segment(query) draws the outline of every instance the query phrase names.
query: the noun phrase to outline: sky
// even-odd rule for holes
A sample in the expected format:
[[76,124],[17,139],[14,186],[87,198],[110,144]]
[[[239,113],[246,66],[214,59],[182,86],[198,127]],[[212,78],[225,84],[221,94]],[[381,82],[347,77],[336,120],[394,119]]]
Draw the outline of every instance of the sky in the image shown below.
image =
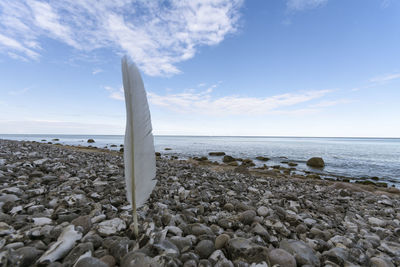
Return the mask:
[[0,5],[0,134],[125,134],[125,107],[122,88],[121,57],[126,54],[137,64],[142,74],[149,101],[154,135],[306,136],[369,137],[400,137],[400,0],[251,0],[157,1],[37,0],[1,0]]

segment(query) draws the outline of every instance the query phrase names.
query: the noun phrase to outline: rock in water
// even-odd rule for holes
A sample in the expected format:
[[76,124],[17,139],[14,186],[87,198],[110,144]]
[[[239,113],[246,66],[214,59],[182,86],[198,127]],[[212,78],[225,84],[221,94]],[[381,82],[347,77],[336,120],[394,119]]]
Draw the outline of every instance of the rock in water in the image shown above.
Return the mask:
[[94,139],[89,139],[88,138],[87,143],[95,143]]
[[307,162],[307,165],[311,167],[318,168],[323,168],[325,165],[324,160],[320,157],[314,157],[310,158]]
[[39,264],[50,263],[62,258],[72,249],[75,244],[75,242],[81,239],[82,238],[82,234],[78,232],[74,229],[74,225],[68,225],[63,231],[60,235],[57,240],[57,242],[53,243],[51,247],[39,258],[38,262]]
[[223,162],[225,163],[234,162],[235,160],[232,156],[226,155],[223,157]]

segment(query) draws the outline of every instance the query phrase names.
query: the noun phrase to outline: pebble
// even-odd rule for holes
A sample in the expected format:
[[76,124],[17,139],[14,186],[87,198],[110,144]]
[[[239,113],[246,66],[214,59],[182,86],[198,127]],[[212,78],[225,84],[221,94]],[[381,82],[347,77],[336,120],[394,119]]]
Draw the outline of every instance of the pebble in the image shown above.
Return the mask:
[[400,266],[400,191],[389,188],[371,189],[367,191],[355,184],[309,179],[292,172],[285,172],[283,166],[263,173],[249,166],[242,166],[236,170],[223,165],[217,166],[207,162],[193,163],[176,158],[158,157],[157,162],[157,184],[148,202],[138,209],[139,221],[139,238],[134,238],[130,225],[132,220],[125,194],[122,153],[95,150],[83,153],[80,149],[27,142],[0,140],[0,265],[18,266],[18,259],[25,266],[47,264],[51,266],[154,266],[215,266],[219,267],[246,266],[271,266],[277,264],[284,266]]
[[275,265],[278,264],[279,266],[292,267],[296,267],[296,258],[286,251],[282,249],[272,249],[272,250],[268,252],[268,258],[271,265]]

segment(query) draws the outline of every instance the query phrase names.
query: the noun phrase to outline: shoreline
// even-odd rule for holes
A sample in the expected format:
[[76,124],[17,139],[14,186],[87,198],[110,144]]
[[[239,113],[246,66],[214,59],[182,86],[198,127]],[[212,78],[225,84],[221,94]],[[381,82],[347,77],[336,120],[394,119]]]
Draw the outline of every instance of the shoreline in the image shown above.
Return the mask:
[[[324,180],[297,175],[293,177],[284,173],[284,169],[278,171],[250,169],[238,166],[229,166],[191,159],[184,161],[161,156],[157,158],[157,184],[149,201],[139,210],[140,232],[138,240],[134,239],[130,230],[131,216],[125,196],[122,153],[103,149],[60,145],[51,145],[35,142],[0,140],[0,189],[1,221],[0,262],[15,266],[19,263],[38,263],[45,264],[46,260],[72,267],[86,252],[86,266],[131,266],[135,260],[166,266],[215,266],[248,266],[252,263],[279,263],[283,266],[309,265],[314,266],[391,266],[400,265],[400,191],[396,188],[383,188],[374,186]],[[53,243],[58,241],[66,245],[58,254],[51,250]],[[74,242],[64,236],[76,236]]]
[[[255,142],[248,146],[244,144],[237,147],[234,142],[223,146],[213,143],[216,140],[203,140],[196,146],[191,150],[184,147],[182,142],[188,142],[179,138],[175,140],[159,140],[156,149],[164,155],[172,156],[176,156],[180,159],[187,160],[198,157],[199,158],[206,157],[212,162],[222,163],[222,157],[208,155],[210,151],[223,151],[235,158],[242,158],[246,160],[251,160],[258,168],[263,167],[265,163],[270,170],[280,165],[281,171],[288,171],[304,175],[318,175],[325,179],[343,180],[363,184],[368,184],[386,187],[394,186],[400,189],[399,171],[400,165],[394,160],[397,156],[395,150],[390,153],[385,151],[386,144],[382,143],[381,150],[377,150],[377,153],[388,153],[385,157],[390,158],[389,162],[382,161],[382,158],[371,156],[364,157],[368,151],[360,154],[356,144],[353,148],[356,151],[354,157],[349,157],[350,149],[345,156],[341,156],[342,151],[333,149],[330,153],[326,154],[311,143],[310,144],[314,152],[310,153],[305,150],[304,143],[302,149],[290,149],[290,145],[284,143],[283,146],[287,146],[290,150],[277,151],[277,144],[281,141],[272,142],[270,148],[268,144],[264,149],[260,149],[254,148]],[[79,146],[86,147],[91,146],[109,149],[113,151],[118,151],[124,139],[119,140],[90,136],[73,135],[66,139],[61,136],[42,136],[32,137],[34,135],[28,135],[31,137],[25,140],[19,140],[25,138],[11,138],[12,140],[23,141],[36,141],[40,143],[47,143],[58,144],[66,146]],[[313,168],[305,164],[310,157],[320,155],[326,162],[325,168],[319,169]],[[257,159],[265,156],[269,158],[267,162]],[[329,145],[332,149],[332,144],[329,140],[321,145]],[[96,143],[86,143],[91,138],[95,139]],[[172,149],[168,151],[164,150],[170,146]],[[335,150],[338,154],[332,154]],[[171,136],[173,139],[178,137]],[[298,140],[296,142],[302,142]]]

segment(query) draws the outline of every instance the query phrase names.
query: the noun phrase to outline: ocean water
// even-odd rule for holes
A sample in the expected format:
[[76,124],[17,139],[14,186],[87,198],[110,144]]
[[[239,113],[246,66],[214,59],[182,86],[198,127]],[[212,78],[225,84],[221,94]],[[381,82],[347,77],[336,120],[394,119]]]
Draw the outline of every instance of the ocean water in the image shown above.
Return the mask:
[[[234,157],[254,159],[258,156],[265,156],[272,159],[265,164],[270,165],[282,164],[281,161],[288,161],[298,163],[297,170],[318,172],[329,175],[338,175],[356,178],[369,177],[379,177],[381,180],[400,187],[400,138],[319,138],[297,137],[248,137],[182,136],[155,136],[155,149],[163,154],[175,155],[181,158],[196,156],[208,156],[209,151],[222,151]],[[113,149],[119,149],[120,144],[123,144],[123,135],[0,135],[0,139],[25,140],[43,142],[51,141],[55,143],[86,146],[91,145],[102,148],[114,144],[118,147]],[[322,157],[327,165],[322,171],[309,168],[306,164],[307,159],[314,156]],[[95,144],[88,144],[86,140],[93,137]],[[209,157],[210,160],[220,161],[222,157]],[[258,166],[265,163],[253,160]],[[58,141],[51,140],[55,138],[61,139]],[[168,147],[173,150],[164,150]]]

